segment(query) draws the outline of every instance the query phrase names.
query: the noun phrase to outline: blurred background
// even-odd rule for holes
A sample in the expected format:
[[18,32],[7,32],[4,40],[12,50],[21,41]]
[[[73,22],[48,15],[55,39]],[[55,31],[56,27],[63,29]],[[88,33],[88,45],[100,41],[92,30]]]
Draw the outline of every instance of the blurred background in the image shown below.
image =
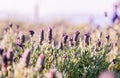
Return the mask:
[[[111,20],[113,12],[113,5],[119,0],[0,0],[0,20],[6,19],[13,20],[13,19],[16,20],[30,22],[38,22],[45,23],[52,22],[58,20],[64,20],[68,21],[73,24],[81,24],[79,23],[94,21],[95,24],[99,24],[103,25],[105,22],[107,20],[107,22],[111,23]],[[107,19],[103,16],[106,11],[108,16]]]

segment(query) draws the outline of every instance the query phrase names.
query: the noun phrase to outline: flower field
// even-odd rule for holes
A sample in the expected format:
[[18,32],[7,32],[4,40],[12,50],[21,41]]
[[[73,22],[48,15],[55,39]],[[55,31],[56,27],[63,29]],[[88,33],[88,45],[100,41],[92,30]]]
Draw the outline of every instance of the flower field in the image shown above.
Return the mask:
[[1,32],[0,33],[0,78],[98,78],[101,73],[105,71],[113,72],[116,77],[116,78],[120,78],[120,30],[120,26],[118,23],[111,26],[106,27],[102,28],[98,26],[93,26],[89,24],[85,24],[78,26],[73,26],[68,23],[67,23],[61,22],[63,23],[51,24],[52,26],[45,25],[35,26],[30,25],[28,26],[25,24],[8,23],[4,24],[3,28],[0,28]]

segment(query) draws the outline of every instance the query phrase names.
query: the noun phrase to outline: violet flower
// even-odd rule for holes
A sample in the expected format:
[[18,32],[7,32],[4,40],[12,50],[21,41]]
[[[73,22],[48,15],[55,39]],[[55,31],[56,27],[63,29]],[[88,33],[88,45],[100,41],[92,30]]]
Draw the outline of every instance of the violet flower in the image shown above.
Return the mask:
[[12,49],[11,49],[9,50],[8,50],[6,54],[8,62],[9,65],[13,65],[12,64],[14,53]]
[[20,38],[22,43],[25,43],[25,35],[23,33]]
[[31,36],[32,38],[34,34],[34,31],[33,30],[29,30],[29,32]]
[[2,65],[6,67],[7,67],[8,62],[6,61],[8,61],[7,58],[6,54],[5,53],[2,57]]
[[110,36],[108,34],[106,37],[107,41],[111,40],[110,39]]
[[38,58],[36,65],[38,68],[40,66],[39,70],[41,73],[44,68],[45,56],[43,53],[41,54],[40,55]]
[[101,45],[101,41],[99,39],[97,42],[97,46],[100,47]]
[[86,33],[84,36],[85,43],[88,45],[89,45],[90,36],[89,33]]
[[70,37],[69,40],[69,46],[74,46],[73,37]]
[[29,66],[30,56],[31,52],[28,48],[23,54],[22,57],[22,61],[25,65],[25,67],[28,67]]
[[40,34],[40,43],[41,45],[44,39],[44,31],[45,30],[41,29]]
[[74,41],[77,41],[78,39],[78,37],[80,33],[79,31],[75,31],[74,38],[73,37]]
[[51,44],[52,40],[52,29],[53,28],[49,27],[48,34],[48,43]]
[[4,49],[2,48],[0,48],[0,54],[2,57]]
[[68,35],[64,34],[66,35],[63,35],[62,40],[63,44],[66,44],[67,43]]

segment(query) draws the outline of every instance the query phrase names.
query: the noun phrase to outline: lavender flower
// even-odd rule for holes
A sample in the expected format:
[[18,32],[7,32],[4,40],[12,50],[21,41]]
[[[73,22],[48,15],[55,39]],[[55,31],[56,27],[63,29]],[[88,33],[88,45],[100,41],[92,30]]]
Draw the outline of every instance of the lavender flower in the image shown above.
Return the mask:
[[52,29],[53,28],[49,27],[48,34],[48,43],[51,44],[52,38]]
[[70,37],[69,40],[69,46],[74,46],[73,37]]
[[23,48],[23,46],[22,41],[21,43],[19,36],[17,39],[17,46],[20,46],[18,47]]
[[112,61],[115,65],[116,63],[116,59],[113,59]]
[[33,30],[29,30],[29,32],[31,36],[32,38],[34,34],[34,31]]
[[110,36],[108,34],[106,37],[107,41],[111,40],[110,39]]
[[115,5],[114,8],[114,13],[112,18],[112,22],[115,23],[116,19],[120,18],[119,17],[118,13],[117,12],[118,5]]
[[44,68],[44,64],[45,56],[43,53],[41,54],[40,55],[38,58],[36,65],[36,67],[39,67],[39,70],[41,73]]
[[63,43],[60,41],[58,45],[58,48],[62,50],[63,50]]
[[23,54],[22,57],[22,61],[25,65],[25,67],[28,67],[29,66],[30,56],[31,52],[28,48]]
[[20,37],[21,42],[24,43],[25,43],[25,35],[23,33]]
[[9,50],[8,50],[6,54],[8,63],[10,65],[12,65],[13,58],[14,54],[12,49],[11,49]]
[[80,33],[79,31],[75,31],[74,36],[73,34],[73,39],[74,45],[77,45],[78,38]]
[[2,63],[1,64],[2,68],[2,72],[6,72],[7,70],[7,64],[8,66],[7,57],[5,53],[2,58]]
[[41,29],[40,34],[40,43],[41,45],[44,39],[44,31],[45,30]]
[[2,48],[0,48],[0,54],[2,57],[4,49]]
[[65,45],[67,43],[68,35],[64,34],[66,35],[63,35],[62,40],[63,44]]
[[97,45],[99,48],[101,46],[101,42],[98,38]]
[[73,38],[73,42],[74,40],[76,42],[78,39],[78,37],[80,33],[79,31],[75,31]]
[[86,33],[84,36],[85,43],[88,45],[89,45],[90,36],[89,33]]
[[2,58],[2,62],[4,66],[7,66],[7,60],[8,62],[7,57],[5,53]]

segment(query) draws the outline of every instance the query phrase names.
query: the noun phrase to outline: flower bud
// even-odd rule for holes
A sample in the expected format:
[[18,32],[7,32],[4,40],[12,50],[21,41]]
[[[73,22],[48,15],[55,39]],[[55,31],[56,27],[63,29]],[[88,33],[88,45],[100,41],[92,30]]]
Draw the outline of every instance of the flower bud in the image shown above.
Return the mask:
[[115,65],[116,63],[116,59],[113,59],[112,61]]
[[64,34],[66,35],[63,35],[62,40],[63,44],[65,45],[67,43],[68,35]]
[[40,34],[40,43],[41,45],[44,39],[44,31],[45,30],[41,29]]
[[80,33],[79,31],[75,31],[73,38],[73,42],[74,40],[76,42],[78,39],[78,37]]
[[33,37],[34,33],[34,31],[33,30],[29,30],[30,36]]
[[107,41],[111,40],[110,39],[110,36],[108,34],[106,37]]
[[97,46],[100,47],[101,45],[101,41],[99,39],[97,42]]
[[25,43],[25,35],[21,33],[19,37],[17,38],[19,38],[21,43]]
[[53,28],[49,27],[48,34],[48,43],[51,44],[52,40],[52,29]]
[[88,45],[89,45],[90,36],[89,33],[86,33],[84,36],[85,43]]
[[72,37],[70,38],[69,39],[69,46],[74,46],[73,37]]

